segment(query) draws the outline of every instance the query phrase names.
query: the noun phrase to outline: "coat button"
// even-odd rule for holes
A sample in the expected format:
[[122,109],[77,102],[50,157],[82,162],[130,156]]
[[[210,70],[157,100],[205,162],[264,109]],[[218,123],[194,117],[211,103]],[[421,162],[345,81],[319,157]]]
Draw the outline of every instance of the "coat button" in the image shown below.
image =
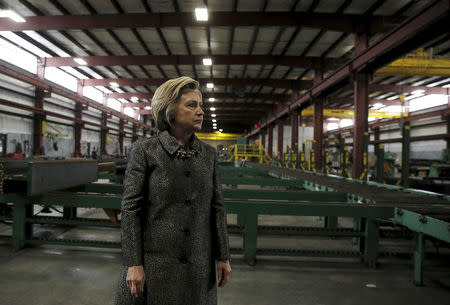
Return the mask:
[[185,235],[186,236],[190,236],[190,230],[188,229],[187,229],[183,230],[183,231]]
[[187,199],[186,201],[185,199],[185,205],[187,206],[191,206],[191,200]]
[[182,264],[187,264],[188,262],[187,258],[185,257],[181,257],[180,259],[179,257],[179,262]]
[[186,177],[190,177],[190,171],[185,171],[185,175]]

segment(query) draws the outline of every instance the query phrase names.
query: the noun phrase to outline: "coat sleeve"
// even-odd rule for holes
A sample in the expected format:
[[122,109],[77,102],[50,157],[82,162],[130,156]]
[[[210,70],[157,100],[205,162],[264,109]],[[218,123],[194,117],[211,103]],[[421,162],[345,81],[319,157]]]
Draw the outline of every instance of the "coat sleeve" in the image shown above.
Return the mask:
[[213,185],[214,189],[213,192],[212,213],[214,225],[213,230],[213,238],[215,238],[216,250],[216,259],[220,261],[225,261],[230,259],[229,247],[229,243],[227,229],[227,215],[222,193],[222,188],[219,175],[219,169],[218,162],[217,153],[214,149],[214,166]]
[[123,264],[127,266],[137,266],[143,264],[143,249],[142,245],[143,241],[141,222],[143,208],[145,179],[147,163],[144,152],[139,142],[135,142],[131,149],[130,156],[125,174],[124,189],[121,205],[121,232],[123,259]]

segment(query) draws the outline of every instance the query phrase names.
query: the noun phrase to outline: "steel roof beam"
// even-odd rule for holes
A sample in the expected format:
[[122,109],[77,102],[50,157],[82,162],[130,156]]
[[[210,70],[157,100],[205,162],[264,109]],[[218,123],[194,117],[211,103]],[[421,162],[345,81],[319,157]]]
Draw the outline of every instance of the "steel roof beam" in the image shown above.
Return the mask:
[[[269,111],[273,110],[273,105],[263,104],[258,104],[236,103],[232,103],[224,102],[220,103],[214,102],[209,102],[204,104],[207,107],[215,107],[216,109],[225,108],[240,108],[253,109],[257,109],[265,111]],[[143,108],[151,106],[151,103],[122,103],[123,107]]]
[[[216,85],[247,85],[251,86],[260,85],[270,87],[290,89],[299,90],[311,88],[313,83],[309,80],[299,80],[277,79],[264,79],[230,78],[201,78],[197,79],[202,85],[212,81]],[[83,86],[110,86],[110,82],[114,82],[121,86],[158,86],[168,80],[167,78],[132,78],[130,79],[82,79],[80,81]]]
[[[295,56],[278,56],[256,55],[212,55],[211,58],[214,65],[258,65],[267,64],[276,65],[293,66],[314,69],[330,69],[344,63],[345,59],[337,59],[313,57]],[[77,57],[86,61],[88,66],[108,66],[147,65],[203,65],[202,59],[206,56],[194,55],[150,55],[126,56],[81,56]],[[74,61],[74,57],[41,57],[40,60],[46,67],[69,66],[77,67],[82,66]]]
[[[252,98],[257,99],[274,101],[281,102],[287,102],[291,96],[288,95],[272,94],[250,93],[246,93],[243,98]],[[150,99],[153,97],[153,93],[148,93],[136,92],[134,93],[128,92],[124,93],[111,93],[105,94],[105,98],[130,99],[134,97],[141,99]],[[209,99],[207,98],[213,97],[217,99],[235,98],[240,99],[233,93],[203,93],[202,95],[204,99]]]
[[267,118],[260,128],[254,130],[248,135],[250,136],[258,132],[262,128],[266,126],[300,106],[303,107],[310,104],[313,97],[323,94],[334,89],[351,75],[354,71],[369,70],[374,71],[387,63],[411,50],[413,48],[446,32],[449,14],[449,1],[442,0],[422,11],[402,24],[357,56],[338,69],[331,75],[315,86],[301,97],[276,114]]
[[194,13],[178,12],[180,13],[141,13],[119,14],[58,16],[35,16],[23,17],[27,21],[23,23],[17,23],[7,18],[0,18],[0,31],[50,30],[95,29],[133,28],[152,27],[160,28],[167,27],[178,27],[231,26],[235,27],[244,26],[255,26],[259,27],[268,26],[288,26],[318,28],[327,30],[347,32],[354,32],[358,30],[358,24],[367,24],[368,30],[372,33],[383,32],[404,21],[405,17],[377,16],[371,16],[370,20],[360,15],[345,14],[339,15],[329,13],[281,12],[209,12],[209,20],[205,22],[198,22],[195,18]]

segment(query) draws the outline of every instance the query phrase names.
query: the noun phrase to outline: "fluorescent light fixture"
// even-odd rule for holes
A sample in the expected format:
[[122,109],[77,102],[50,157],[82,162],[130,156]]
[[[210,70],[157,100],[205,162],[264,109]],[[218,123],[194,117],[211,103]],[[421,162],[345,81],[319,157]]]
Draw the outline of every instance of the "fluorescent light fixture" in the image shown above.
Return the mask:
[[203,58],[203,65],[207,66],[211,66],[212,64],[212,59],[210,58]]
[[207,83],[206,87],[207,85],[207,88],[211,89],[214,88],[214,84],[212,83]]
[[11,10],[0,10],[0,17],[5,17],[9,18],[14,21],[16,22],[20,22],[21,23],[26,22],[26,20],[18,14],[15,12]]
[[214,124],[217,120],[216,119],[212,119],[212,121]]
[[212,117],[216,117],[216,114],[211,114]]
[[131,99],[131,101],[138,101],[139,100],[138,97],[134,96],[132,96]]
[[211,111],[215,111],[215,107],[211,107],[210,109]]
[[151,110],[151,106],[148,106],[144,107],[144,109],[149,110]]
[[425,90],[419,89],[420,90],[416,90],[412,92],[410,93],[412,94],[416,94],[414,95],[422,94],[426,91]]
[[116,82],[110,82],[109,85],[113,87],[119,87],[119,84]]
[[386,99],[390,101],[392,100],[395,100],[399,98],[399,95],[395,95]]
[[405,100],[406,101],[418,98],[419,97],[421,97],[425,95],[422,93],[418,93],[416,94],[412,94],[406,97]]
[[223,129],[219,129],[219,132],[223,132]]
[[379,109],[383,107],[385,107],[385,105],[381,103],[376,103],[372,105],[371,108],[374,109]]
[[208,99],[209,102],[213,102],[216,100],[214,99],[216,98],[212,97]]
[[217,129],[217,127],[215,126],[213,126],[213,129]]
[[208,12],[207,8],[195,8],[195,13],[197,21],[207,21],[208,19]]
[[80,65],[87,65],[87,62],[81,58],[74,58],[74,61]]
[[217,124],[215,123],[214,122],[213,127],[217,127]]

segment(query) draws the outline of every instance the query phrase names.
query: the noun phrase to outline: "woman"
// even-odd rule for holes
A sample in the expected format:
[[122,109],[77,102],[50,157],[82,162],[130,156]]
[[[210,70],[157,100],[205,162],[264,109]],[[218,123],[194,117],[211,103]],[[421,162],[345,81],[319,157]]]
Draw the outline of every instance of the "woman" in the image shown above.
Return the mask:
[[221,191],[216,150],[198,139],[194,133],[201,130],[203,120],[202,99],[198,82],[188,77],[181,77],[166,82],[157,89],[152,100],[152,111],[159,132],[157,136],[134,143],[130,155],[125,178],[122,205],[122,234],[123,266],[116,301],[117,305],[133,304],[162,305],[166,304],[175,305],[204,305],[217,304],[215,265],[217,260],[219,287],[223,287],[228,281],[231,270],[226,218],[226,212]]

